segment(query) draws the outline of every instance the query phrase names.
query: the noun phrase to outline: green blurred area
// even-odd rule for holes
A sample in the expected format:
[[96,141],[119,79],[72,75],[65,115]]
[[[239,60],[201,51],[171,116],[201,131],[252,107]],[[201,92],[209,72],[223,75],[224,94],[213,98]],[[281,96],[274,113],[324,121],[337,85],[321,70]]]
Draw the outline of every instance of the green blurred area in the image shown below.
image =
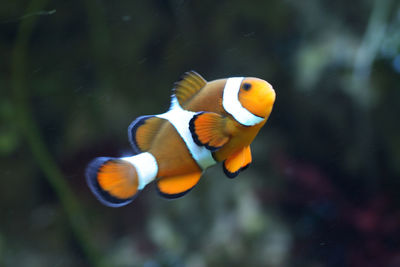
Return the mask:
[[[163,0],[141,1],[58,1],[34,0],[1,2],[0,7],[0,209],[0,266],[312,266],[400,266],[400,214],[399,209],[400,163],[400,3],[394,0],[370,1],[250,1],[171,1]],[[275,87],[277,98],[271,117],[252,145],[253,164],[236,179],[226,179],[220,165],[207,170],[197,187],[183,198],[169,202],[157,196],[154,186],[148,186],[134,202],[123,208],[113,209],[101,205],[89,191],[84,180],[85,167],[92,158],[99,156],[119,156],[132,154],[126,133],[129,123],[140,115],[163,113],[168,107],[173,84],[183,72],[194,69],[208,80],[236,76],[262,77]]]

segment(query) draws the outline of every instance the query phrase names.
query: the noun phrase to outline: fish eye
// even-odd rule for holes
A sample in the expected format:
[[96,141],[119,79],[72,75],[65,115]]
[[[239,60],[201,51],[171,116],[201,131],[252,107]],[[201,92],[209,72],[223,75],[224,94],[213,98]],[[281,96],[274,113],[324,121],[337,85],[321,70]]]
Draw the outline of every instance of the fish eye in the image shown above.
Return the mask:
[[249,83],[244,83],[243,85],[243,89],[246,91],[250,90],[251,88],[251,84]]

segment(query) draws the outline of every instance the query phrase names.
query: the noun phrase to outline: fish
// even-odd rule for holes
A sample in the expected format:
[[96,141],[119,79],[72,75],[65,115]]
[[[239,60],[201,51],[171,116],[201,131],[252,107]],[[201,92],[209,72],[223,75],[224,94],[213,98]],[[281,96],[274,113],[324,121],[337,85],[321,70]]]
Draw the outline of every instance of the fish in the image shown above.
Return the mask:
[[128,138],[135,154],[127,157],[97,157],[89,163],[86,170],[86,181],[90,189],[97,199],[103,204],[110,207],[120,207],[132,202],[147,185],[154,182],[160,195],[168,199],[174,199],[184,196],[196,186],[205,170],[221,161],[223,171],[228,178],[233,178],[248,167],[252,161],[250,145],[270,116],[275,100],[276,94],[271,84],[264,80],[253,77],[233,77],[208,81],[195,71],[190,71],[183,74],[178,82],[174,83],[169,111],[161,114],[140,116],[128,126]]

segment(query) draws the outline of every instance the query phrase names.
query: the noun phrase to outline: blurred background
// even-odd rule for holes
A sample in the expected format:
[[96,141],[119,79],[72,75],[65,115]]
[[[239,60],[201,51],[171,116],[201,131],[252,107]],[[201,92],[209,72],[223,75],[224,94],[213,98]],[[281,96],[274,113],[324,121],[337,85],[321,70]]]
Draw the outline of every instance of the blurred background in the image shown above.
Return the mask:
[[[400,266],[400,104],[400,2],[393,0],[360,1],[274,0],[269,1],[95,0],[71,0],[2,1],[0,7],[0,266],[196,266],[312,266]],[[171,201],[159,198],[153,185],[147,187],[135,201],[126,207],[115,209],[102,206],[90,192],[84,180],[84,168],[92,158],[99,156],[119,156],[132,154],[127,135],[127,126],[139,115],[162,113],[168,108],[172,85],[187,70],[195,70],[209,80],[234,76],[255,76],[269,81],[276,89],[277,99],[271,117],[252,145],[253,164],[236,179],[226,179],[219,165],[208,170],[194,190],[183,198]]]

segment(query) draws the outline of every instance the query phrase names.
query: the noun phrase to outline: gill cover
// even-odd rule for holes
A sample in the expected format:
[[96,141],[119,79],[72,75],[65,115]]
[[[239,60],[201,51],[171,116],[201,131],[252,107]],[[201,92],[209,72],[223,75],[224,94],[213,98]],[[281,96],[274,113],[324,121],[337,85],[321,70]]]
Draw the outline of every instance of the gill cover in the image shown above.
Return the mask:
[[245,108],[244,108],[239,100],[239,91],[241,87],[242,82],[244,78],[242,77],[234,77],[232,78],[228,78],[225,85],[223,92],[223,98],[222,103],[224,110],[228,113],[237,121],[241,124],[245,126],[253,126],[263,121],[264,118],[255,115]]

